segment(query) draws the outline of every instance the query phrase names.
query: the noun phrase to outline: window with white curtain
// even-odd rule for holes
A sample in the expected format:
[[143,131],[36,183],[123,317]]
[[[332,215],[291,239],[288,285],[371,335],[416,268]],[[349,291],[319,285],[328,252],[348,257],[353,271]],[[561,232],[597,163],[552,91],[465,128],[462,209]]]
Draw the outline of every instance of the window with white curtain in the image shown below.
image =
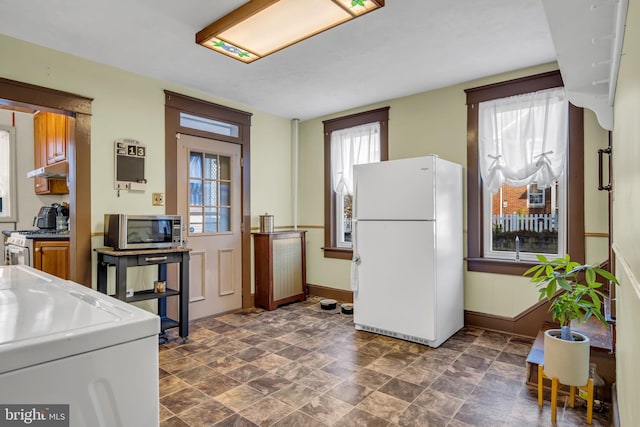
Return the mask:
[[15,132],[13,127],[5,126],[0,126],[0,222],[17,222],[16,196],[15,162]]
[[566,175],[568,143],[568,104],[563,88],[554,88],[536,92],[478,103],[478,164],[483,184],[484,201],[483,205],[484,235],[488,237],[484,239],[484,255],[488,258],[512,258],[526,260],[535,260],[535,255],[541,253],[551,257],[564,255],[566,246],[566,204],[567,194]]
[[325,258],[329,258],[350,260],[352,256],[351,233],[351,217],[353,185],[353,164],[388,160],[389,120],[389,106],[334,118],[323,121],[324,149],[324,240],[323,253]]
[[332,188],[336,195],[336,247],[352,248],[351,237],[352,202],[353,190],[353,165],[380,162],[380,122],[375,122],[331,132],[331,176]]

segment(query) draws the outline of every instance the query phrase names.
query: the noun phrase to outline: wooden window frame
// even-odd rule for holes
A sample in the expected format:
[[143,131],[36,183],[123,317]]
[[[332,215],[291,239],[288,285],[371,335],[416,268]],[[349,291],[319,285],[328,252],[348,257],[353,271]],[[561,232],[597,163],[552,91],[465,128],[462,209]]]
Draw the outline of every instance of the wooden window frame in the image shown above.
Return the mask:
[[325,210],[324,214],[325,220],[325,237],[323,250],[325,258],[348,259],[352,258],[353,249],[336,247],[336,196],[331,184],[331,133],[335,131],[375,122],[380,122],[380,161],[388,160],[388,129],[389,111],[390,107],[384,107],[382,108],[323,121],[324,127],[324,164],[325,168],[324,172],[325,178]]
[[[494,259],[484,258],[483,249],[483,191],[478,162],[478,104],[485,101],[564,86],[559,70],[465,90],[467,97],[467,214],[468,221],[467,262],[467,270],[472,271],[513,275],[521,275],[536,263],[504,259]],[[583,263],[585,259],[584,229],[584,126],[583,109],[569,103],[569,147],[567,171],[567,253],[571,254],[572,260]]]

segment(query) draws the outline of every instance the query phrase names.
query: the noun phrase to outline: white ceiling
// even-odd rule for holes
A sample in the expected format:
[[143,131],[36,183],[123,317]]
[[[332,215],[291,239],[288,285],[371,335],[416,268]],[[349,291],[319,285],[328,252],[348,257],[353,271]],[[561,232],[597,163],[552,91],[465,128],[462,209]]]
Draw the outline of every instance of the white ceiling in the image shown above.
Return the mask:
[[386,0],[385,7],[252,63],[245,64],[197,45],[194,40],[197,31],[241,5],[246,0],[0,0],[0,30],[3,34],[129,71],[191,88],[286,118],[308,119],[376,102],[425,91],[555,60],[555,53],[541,0]]

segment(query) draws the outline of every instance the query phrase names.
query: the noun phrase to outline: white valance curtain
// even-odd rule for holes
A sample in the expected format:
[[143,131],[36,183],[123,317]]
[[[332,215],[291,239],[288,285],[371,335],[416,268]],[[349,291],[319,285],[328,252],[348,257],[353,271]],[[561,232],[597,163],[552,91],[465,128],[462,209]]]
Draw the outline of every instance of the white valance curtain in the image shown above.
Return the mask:
[[542,91],[479,103],[478,142],[480,171],[485,188],[492,193],[496,193],[503,184],[522,186],[536,182],[539,188],[547,188],[562,175],[565,166],[568,141],[568,103],[563,88],[555,88]]
[[335,192],[340,193],[353,194],[353,165],[376,162],[380,162],[380,123],[376,122],[335,131],[331,132],[331,172],[333,188]]

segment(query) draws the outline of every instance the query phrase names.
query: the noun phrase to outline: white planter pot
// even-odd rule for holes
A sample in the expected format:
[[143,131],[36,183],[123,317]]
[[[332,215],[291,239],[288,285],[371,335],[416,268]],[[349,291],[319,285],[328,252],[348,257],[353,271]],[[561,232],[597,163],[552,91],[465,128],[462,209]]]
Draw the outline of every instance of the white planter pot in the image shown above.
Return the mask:
[[544,373],[548,378],[557,377],[561,384],[573,386],[582,386],[587,384],[589,373],[590,341],[588,337],[572,330],[572,335],[576,341],[569,341],[560,339],[561,329],[551,329],[544,332]]

